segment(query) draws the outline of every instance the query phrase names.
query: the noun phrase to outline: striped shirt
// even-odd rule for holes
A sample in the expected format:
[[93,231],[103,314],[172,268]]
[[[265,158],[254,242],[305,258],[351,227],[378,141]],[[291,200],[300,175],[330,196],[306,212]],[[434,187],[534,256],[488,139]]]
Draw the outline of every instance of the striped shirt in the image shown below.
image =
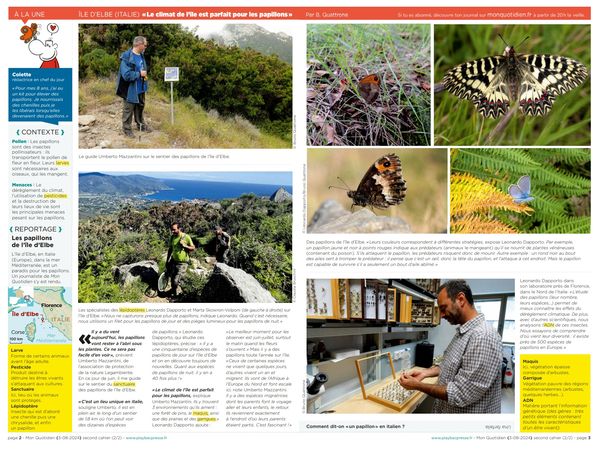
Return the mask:
[[446,386],[448,401],[436,399],[433,406],[433,413],[501,413],[502,346],[500,337],[496,331],[486,323],[484,315],[480,314],[473,319],[458,327],[455,335],[446,350],[441,364],[438,384]]

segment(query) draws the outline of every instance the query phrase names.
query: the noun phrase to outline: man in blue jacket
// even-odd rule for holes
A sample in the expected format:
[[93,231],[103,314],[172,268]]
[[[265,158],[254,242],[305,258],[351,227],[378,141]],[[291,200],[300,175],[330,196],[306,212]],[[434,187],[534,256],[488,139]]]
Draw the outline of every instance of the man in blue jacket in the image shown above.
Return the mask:
[[143,114],[145,103],[145,94],[148,88],[147,77],[147,64],[144,56],[144,52],[148,44],[146,38],[142,36],[136,36],[133,40],[132,48],[121,54],[120,61],[119,77],[118,81],[116,94],[123,98],[123,105],[122,124],[124,134],[129,137],[134,137],[132,129],[132,119],[136,119],[137,129],[148,132],[152,131],[151,127],[145,122]]

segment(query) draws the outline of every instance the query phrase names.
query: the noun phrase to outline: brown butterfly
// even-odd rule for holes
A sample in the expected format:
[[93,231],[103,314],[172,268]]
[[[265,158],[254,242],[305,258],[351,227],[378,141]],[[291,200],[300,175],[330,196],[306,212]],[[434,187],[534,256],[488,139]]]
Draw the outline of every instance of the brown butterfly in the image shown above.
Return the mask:
[[370,206],[383,209],[393,205],[398,205],[404,200],[407,188],[406,183],[402,176],[402,167],[401,162],[398,156],[394,154],[389,154],[383,156],[377,160],[368,169],[356,190],[350,190],[346,193],[353,201],[352,207],[356,206]]
[[379,96],[381,81],[379,76],[375,74],[371,74],[366,76],[359,80],[358,88],[361,96],[366,102],[370,104],[374,102],[377,98]]

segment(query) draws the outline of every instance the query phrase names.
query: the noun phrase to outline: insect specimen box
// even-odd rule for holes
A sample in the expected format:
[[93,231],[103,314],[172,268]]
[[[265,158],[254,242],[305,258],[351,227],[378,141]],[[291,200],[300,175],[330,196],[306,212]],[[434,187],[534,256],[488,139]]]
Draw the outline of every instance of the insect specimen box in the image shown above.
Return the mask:
[[357,359],[355,363],[363,398],[383,405],[399,412],[405,412],[409,411],[407,407],[413,401],[420,396],[420,392],[413,391],[404,389],[398,381],[398,377],[394,368],[391,354],[390,352]]

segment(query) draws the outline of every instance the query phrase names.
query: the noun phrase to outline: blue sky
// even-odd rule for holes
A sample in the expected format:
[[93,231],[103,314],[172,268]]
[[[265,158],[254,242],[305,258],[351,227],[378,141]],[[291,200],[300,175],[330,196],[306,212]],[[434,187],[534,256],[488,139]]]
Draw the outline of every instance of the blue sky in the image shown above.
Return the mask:
[[272,185],[283,185],[292,186],[292,172],[103,172],[103,173],[114,176],[135,175],[141,175],[154,178],[165,179],[190,180],[212,181],[225,182],[248,183]]

